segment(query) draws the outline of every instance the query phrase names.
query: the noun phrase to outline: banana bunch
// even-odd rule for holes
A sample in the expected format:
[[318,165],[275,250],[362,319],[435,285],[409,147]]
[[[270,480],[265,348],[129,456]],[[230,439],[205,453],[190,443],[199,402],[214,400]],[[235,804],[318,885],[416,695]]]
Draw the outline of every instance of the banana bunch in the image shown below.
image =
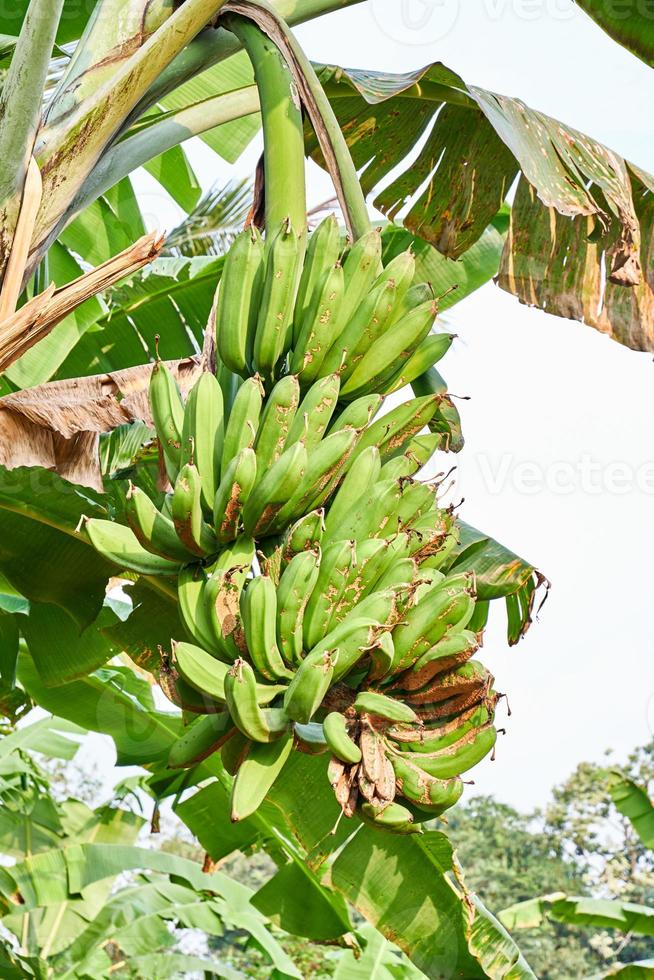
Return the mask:
[[223,363],[232,373],[247,378],[257,373],[265,379],[277,376],[285,363],[304,389],[319,379],[339,374],[341,401],[352,401],[365,395],[393,393],[417,378],[447,353],[453,337],[445,332],[431,333],[438,309],[429,284],[413,284],[416,260],[410,251],[403,252],[382,269],[380,231],[372,231],[357,241],[343,258],[343,244],[337,221],[332,214],[321,223],[311,237],[304,262],[300,238],[287,222],[265,247],[256,229],[243,231],[228,254],[218,294],[216,325],[218,352]]
[[289,222],[263,242],[257,230],[244,231],[228,253],[216,303],[218,366],[215,374],[203,373],[184,400],[169,368],[158,360],[151,374],[149,401],[169,491],[157,504],[137,485],[126,487],[123,523],[91,519],[84,527],[94,547],[118,568],[141,575],[174,577],[185,638],[176,637],[162,655],[158,681],[168,698],[182,710],[187,727],[170,754],[170,768],[191,767],[217,751],[233,781],[232,818],[239,821],[257,810],[293,752],[330,753],[329,776],[342,812],[394,833],[419,833],[421,821],[441,814],[461,796],[463,775],[493,749],[495,743],[493,678],[474,656],[482,641],[475,622],[475,577],[450,571],[460,536],[453,511],[438,504],[438,485],[420,480],[419,472],[443,442],[436,416],[445,396],[428,392],[381,413],[386,396],[422,375],[449,347],[451,336],[431,333],[437,308],[428,285],[414,285],[415,259],[407,251],[382,268],[380,235],[374,231],[355,242],[343,260],[340,232],[332,216],[311,236],[305,261],[299,237]]

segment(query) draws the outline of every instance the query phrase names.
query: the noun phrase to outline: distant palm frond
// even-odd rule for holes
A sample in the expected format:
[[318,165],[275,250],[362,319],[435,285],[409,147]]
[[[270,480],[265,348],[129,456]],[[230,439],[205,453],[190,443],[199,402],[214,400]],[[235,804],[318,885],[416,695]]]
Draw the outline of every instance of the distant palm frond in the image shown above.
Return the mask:
[[235,237],[242,230],[252,205],[253,189],[251,180],[247,178],[240,180],[232,180],[222,186],[215,185],[204,195],[195,208],[167,237],[164,253],[178,257],[191,257],[211,255],[218,256],[225,254]]

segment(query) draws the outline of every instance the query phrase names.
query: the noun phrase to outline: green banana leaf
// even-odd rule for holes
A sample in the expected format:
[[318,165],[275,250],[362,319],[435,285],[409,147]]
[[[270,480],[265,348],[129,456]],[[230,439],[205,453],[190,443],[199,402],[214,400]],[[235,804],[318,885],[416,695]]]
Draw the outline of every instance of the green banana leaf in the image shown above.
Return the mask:
[[84,629],[97,618],[104,600],[106,581],[116,572],[114,568],[98,556],[76,531],[83,515],[101,517],[105,514],[98,495],[89,490],[81,494],[76,487],[47,470],[38,467],[20,468],[9,471],[0,466],[0,570],[20,595],[32,601],[53,604],[62,608]]
[[458,303],[492,279],[498,272],[505,240],[508,212],[504,216],[505,220],[488,226],[477,241],[455,262],[445,257],[432,245],[398,225],[389,224],[382,230],[383,260],[385,264],[411,246],[416,256],[416,282],[430,282],[438,301],[439,311],[443,312]]
[[[501,207],[517,174],[521,176],[498,283],[525,302],[590,324],[636,350],[654,350],[654,336],[647,312],[651,305],[651,288],[643,271],[647,269],[652,230],[650,214],[652,178],[587,136],[515,100],[471,85],[439,63],[405,75],[322,67],[319,73],[348,142],[366,194],[374,194],[373,204],[392,220],[399,217],[408,230],[434,245],[444,255],[457,260],[477,241]],[[315,139],[307,132],[308,147],[318,162],[322,160]],[[607,262],[609,285],[604,293],[603,262]],[[413,152],[429,134],[415,161]]]
[[609,790],[613,803],[621,814],[628,818],[642,843],[647,849],[654,850],[654,807],[646,790],[617,772],[612,774],[609,784]]
[[160,353],[163,359],[177,359],[197,353],[201,349],[203,336],[223,263],[221,258],[208,257],[204,258],[164,258],[156,260],[146,271],[112,293],[110,309],[98,317],[63,360],[57,372],[57,378],[69,378],[109,372],[145,363],[155,352],[155,337],[160,336]]
[[474,572],[478,597],[481,603],[503,598],[506,602],[509,644],[514,645],[524,636],[531,623],[537,590],[542,586],[549,587],[547,581],[537,569],[494,539],[473,528],[460,520],[461,537],[449,567],[451,571]]
[[92,731],[112,736],[116,747],[118,765],[138,765],[156,768],[164,767],[171,747],[181,731],[181,719],[179,715],[155,710],[144,704],[133,693],[133,671],[127,668],[108,668],[79,680],[53,687],[45,687],[31,658],[22,653],[18,665],[18,677],[21,684],[42,708]]
[[623,980],[650,980],[654,975],[654,960],[643,960],[630,963],[621,963],[598,975],[586,978],[586,980],[608,980],[606,978],[619,977]]
[[398,948],[369,924],[356,931],[356,937],[363,950],[347,950],[340,958],[334,974],[334,980],[388,980],[423,980],[425,974],[418,970]]
[[649,936],[654,936],[654,908],[616,900],[607,900],[568,896],[563,893],[555,893],[516,904],[501,911],[498,918],[505,927],[512,930],[538,928],[548,918],[571,925],[608,929],[615,929],[621,932]]
[[629,0],[625,3],[617,4],[612,0],[576,0],[577,5],[583,9],[608,35],[651,67],[654,67],[654,24],[651,7],[636,0]]
[[[57,43],[61,44],[78,39],[81,35],[95,4],[92,0],[80,3],[79,0],[64,0],[62,14],[57,34]],[[10,4],[4,4],[0,12],[0,31],[12,35],[19,35],[25,15],[29,6],[30,0],[15,0]]]

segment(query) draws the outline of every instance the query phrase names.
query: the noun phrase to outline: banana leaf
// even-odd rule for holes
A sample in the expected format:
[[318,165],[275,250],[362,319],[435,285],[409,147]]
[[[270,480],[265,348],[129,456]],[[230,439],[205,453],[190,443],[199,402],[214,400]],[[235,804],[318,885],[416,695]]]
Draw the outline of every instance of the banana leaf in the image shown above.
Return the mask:
[[501,911],[497,917],[506,928],[513,930],[539,928],[547,918],[570,925],[607,929],[615,929],[625,933],[633,933],[645,936],[654,936],[654,908],[617,900],[607,900],[568,896],[563,893],[556,893],[521,902]]
[[116,571],[96,554],[75,530],[83,516],[103,516],[98,495],[90,491],[80,494],[72,484],[40,467],[22,468],[9,471],[0,466],[0,571],[22,596],[37,602],[54,604],[67,612],[80,628],[85,628],[97,618],[103,604],[106,582]]
[[[78,39],[81,35],[95,5],[95,0],[64,0],[61,19],[57,33],[57,43],[62,44]],[[0,10],[0,31],[13,35],[19,34],[31,0],[13,0],[12,4],[4,4]]]
[[576,0],[577,4],[614,40],[626,48],[651,67],[654,67],[654,24],[651,7],[636,0],[629,0],[625,3],[617,4],[612,0]]
[[483,603],[504,597],[507,609],[508,639],[510,645],[516,644],[524,635],[530,626],[537,592],[541,586],[549,587],[547,581],[537,569],[494,539],[473,528],[463,521],[458,521],[461,537],[449,567],[451,571],[474,573],[479,601]]
[[586,978],[586,980],[608,980],[608,978],[619,977],[623,980],[650,980],[654,975],[654,960],[635,961],[630,963],[620,963],[610,968],[601,974]]
[[181,719],[179,715],[153,710],[135,697],[130,687],[133,672],[127,669],[109,668],[79,680],[53,687],[45,687],[31,658],[24,654],[19,658],[18,677],[21,684],[42,708],[92,731],[112,736],[116,747],[118,765],[138,765],[156,768],[164,767],[171,747],[181,731]]
[[[322,67],[320,75],[352,152],[366,194],[374,194],[373,204],[392,220],[400,216],[405,228],[434,245],[442,254],[456,260],[477,242],[502,205],[517,174],[521,176],[498,283],[524,301],[567,317],[580,319],[636,350],[654,350],[654,335],[648,311],[653,300],[647,271],[652,237],[651,200],[652,178],[591,138],[515,100],[471,85],[439,63],[405,75]],[[307,130],[308,147],[318,162],[322,160],[314,138]],[[605,289],[604,262],[609,282]]]
[[369,980],[373,977],[378,980],[421,980],[425,977],[396,946],[384,937],[375,929],[368,924],[357,930],[356,937],[363,950],[348,950],[341,955],[334,973],[334,980]]
[[609,783],[609,790],[613,803],[621,814],[628,818],[643,845],[650,850],[654,850],[654,807],[646,790],[631,780],[627,779],[620,773],[613,773]]

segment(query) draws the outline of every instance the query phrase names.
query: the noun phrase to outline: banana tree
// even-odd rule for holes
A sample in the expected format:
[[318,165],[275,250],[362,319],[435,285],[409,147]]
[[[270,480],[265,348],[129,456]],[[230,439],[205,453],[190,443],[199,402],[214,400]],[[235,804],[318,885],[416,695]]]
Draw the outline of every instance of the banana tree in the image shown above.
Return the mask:
[[[499,912],[500,921],[510,930],[537,929],[547,918],[583,928],[614,930],[624,934],[626,942],[630,936],[654,936],[654,909],[648,906],[631,902],[556,893],[527,900]],[[651,849],[654,842],[654,807],[646,789],[616,771],[608,775],[608,786],[612,802],[618,812],[629,821],[644,847]],[[602,976],[644,977],[654,976],[654,960],[631,962],[617,962]]]
[[[598,144],[515,101],[469,86],[442,65],[408,76],[371,75],[310,66],[285,25],[350,4],[315,0],[286,0],[272,5],[244,2],[126,3],[118,28],[103,1],[96,5],[71,58],[41,109],[62,2],[46,6],[32,0],[4,82],[0,137],[6,153],[1,262],[3,311],[9,317],[23,286],[28,294],[21,323],[31,335],[51,263],[63,280],[74,279],[79,257],[101,263],[111,257],[126,228],[143,228],[128,175],[142,164],[190,206],[196,200],[193,179],[179,144],[196,134],[231,160],[239,154],[263,122],[267,137],[265,216],[270,227],[289,216],[303,232],[306,207],[284,193],[283,167],[292,167],[294,187],[303,183],[302,151],[306,147],[331,173],[348,231],[356,240],[369,225],[357,175],[371,194],[436,121],[417,163],[374,199],[381,210],[394,218],[427,180],[428,188],[387,235],[387,256],[408,235],[431,280],[479,285],[496,271],[501,250],[501,282],[524,299],[582,318],[638,348],[648,346],[649,177]],[[124,489],[119,480],[103,480],[97,463],[100,435],[105,475],[130,475],[135,483],[155,487],[147,388],[156,331],[183,390],[211,360],[213,338],[205,330],[221,260],[154,260],[153,271],[131,285],[113,310],[96,299],[59,324],[49,313],[43,318],[38,346],[8,349],[7,394],[0,404],[5,442],[1,496],[2,568],[22,609],[13,612],[3,680],[12,691],[15,670],[24,693],[42,706],[114,737],[121,762],[143,764],[151,773],[151,790],[158,798],[186,791],[191,784],[165,764],[182,730],[180,715],[157,711],[127,669],[108,662],[124,650],[145,669],[156,666],[158,648],[183,632],[173,590],[143,574],[129,589],[133,611],[127,618],[105,591],[116,567],[98,557],[78,529],[82,518],[119,514]],[[339,811],[322,781],[321,761],[291,765],[258,814],[227,832],[229,777],[217,760],[195,769],[189,782],[211,781],[176,807],[213,856],[260,841],[281,858],[279,876],[256,901],[295,931],[303,908],[317,908],[312,937],[333,939],[350,930],[346,900],[404,949],[427,975],[531,975],[507,933],[468,895],[445,836],[430,830],[419,840],[388,840],[359,822],[332,833]],[[528,626],[539,577],[533,567],[472,528],[464,528],[448,569],[478,576],[481,615],[493,599],[506,597],[512,641]],[[282,104],[283,141],[274,139],[279,92],[239,51],[250,30],[237,18],[252,20],[282,56],[295,95]],[[416,391],[438,394],[442,410],[433,427],[445,449],[460,446],[456,413],[435,368],[416,381]],[[506,233],[505,196],[518,172],[521,183]],[[600,270],[607,260],[610,284],[604,290]],[[408,890],[417,900],[413,908],[400,898]],[[31,389],[56,373],[60,380]]]

